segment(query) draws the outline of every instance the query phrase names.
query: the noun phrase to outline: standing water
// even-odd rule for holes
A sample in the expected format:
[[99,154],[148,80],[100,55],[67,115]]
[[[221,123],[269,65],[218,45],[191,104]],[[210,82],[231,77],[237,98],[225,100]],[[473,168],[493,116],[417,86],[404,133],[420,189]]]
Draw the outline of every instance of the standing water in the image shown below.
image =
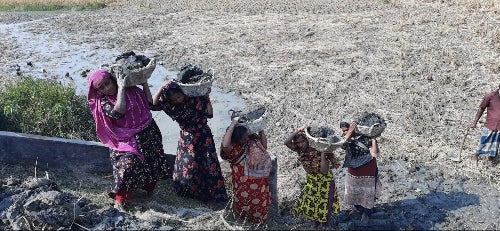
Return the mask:
[[[52,77],[66,84],[72,84],[75,88],[76,94],[87,95],[87,79],[80,74],[85,70],[93,70],[105,64],[110,64],[123,52],[113,49],[104,49],[96,45],[82,44],[75,45],[65,42],[64,35],[35,34],[29,31],[30,22],[16,24],[0,25],[0,42],[7,41],[15,41],[19,44],[18,57],[15,63],[9,63],[6,71],[4,66],[0,67],[1,72],[14,72],[19,68],[23,74],[43,78]],[[213,106],[214,117],[208,121],[214,136],[216,147],[218,149],[226,128],[230,123],[229,109],[242,109],[245,103],[232,92],[227,93],[213,86],[210,94]],[[162,133],[165,153],[175,154],[180,130],[179,125],[163,112],[153,112],[153,116]],[[151,91],[153,95],[168,79],[172,79],[177,73],[169,70],[158,63],[148,82],[151,86]],[[155,55],[148,51],[133,51],[138,55],[144,55],[151,58]],[[213,78],[217,79],[217,69]]]

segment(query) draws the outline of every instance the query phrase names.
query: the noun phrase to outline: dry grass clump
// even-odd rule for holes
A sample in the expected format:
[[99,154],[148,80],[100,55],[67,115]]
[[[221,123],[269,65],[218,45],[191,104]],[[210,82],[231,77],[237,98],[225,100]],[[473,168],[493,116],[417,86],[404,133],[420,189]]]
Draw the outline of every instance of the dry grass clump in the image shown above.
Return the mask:
[[0,11],[46,11],[69,10],[86,10],[99,9],[105,7],[107,3],[113,2],[112,1],[94,0],[31,0],[0,0]]

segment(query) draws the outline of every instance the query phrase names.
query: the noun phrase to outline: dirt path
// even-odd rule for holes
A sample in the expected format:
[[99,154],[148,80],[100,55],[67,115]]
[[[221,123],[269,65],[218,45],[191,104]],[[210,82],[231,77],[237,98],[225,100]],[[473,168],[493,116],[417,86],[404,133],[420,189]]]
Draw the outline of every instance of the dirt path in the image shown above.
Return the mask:
[[[228,91],[234,91],[249,104],[265,104],[272,111],[268,128],[269,150],[278,157],[279,169],[280,206],[283,217],[280,222],[285,223],[298,193],[300,182],[305,176],[295,157],[282,143],[290,131],[304,123],[326,125],[336,128],[340,122],[366,110],[380,114],[387,120],[388,126],[379,140],[383,155],[379,162],[384,194],[378,202],[380,213],[375,227],[410,229],[500,229],[499,171],[497,166],[491,167],[481,158],[479,167],[472,166],[466,161],[458,163],[451,162],[447,155],[458,150],[463,133],[473,117],[482,95],[498,86],[500,69],[500,18],[497,4],[448,4],[431,1],[417,3],[402,1],[386,4],[381,1],[352,0],[284,1],[202,1],[196,0],[172,1],[130,1],[112,4],[109,8],[96,12],[71,12],[47,14],[0,14],[0,22],[6,25],[19,21],[16,27],[33,34],[33,40],[42,37],[47,39],[62,40],[72,45],[90,47],[87,53],[73,54],[101,62],[97,54],[100,49],[150,51],[169,68],[173,70],[190,61],[214,69],[217,73],[215,85]],[[15,34],[5,33],[0,35],[2,73],[13,73],[13,64],[46,59],[51,56],[71,54],[71,50],[48,49],[46,55],[23,51],[23,44],[16,43]],[[467,137],[463,154],[467,157],[474,152],[479,134],[477,128]],[[360,229],[364,226],[343,214],[339,218],[342,229]],[[341,197],[343,193],[344,169],[335,170]]]

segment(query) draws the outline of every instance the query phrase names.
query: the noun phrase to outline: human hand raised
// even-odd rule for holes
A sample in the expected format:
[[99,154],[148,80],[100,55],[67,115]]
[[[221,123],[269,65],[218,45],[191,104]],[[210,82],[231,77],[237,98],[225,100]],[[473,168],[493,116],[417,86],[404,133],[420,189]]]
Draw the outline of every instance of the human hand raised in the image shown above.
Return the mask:
[[476,128],[476,124],[478,123],[472,123],[466,128],[469,129],[475,129]]
[[119,70],[115,72],[116,74],[116,79],[118,87],[119,88],[124,88],[126,83],[126,75],[122,73],[121,67]]
[[240,118],[241,117],[237,116],[233,118],[232,117],[231,125],[235,125],[239,124],[239,120]]
[[347,131],[351,132],[355,131],[357,124],[357,123],[358,122],[355,121],[351,122],[349,126],[349,130]]
[[301,127],[297,128],[297,132],[301,132],[305,130],[308,126],[307,124],[303,124]]

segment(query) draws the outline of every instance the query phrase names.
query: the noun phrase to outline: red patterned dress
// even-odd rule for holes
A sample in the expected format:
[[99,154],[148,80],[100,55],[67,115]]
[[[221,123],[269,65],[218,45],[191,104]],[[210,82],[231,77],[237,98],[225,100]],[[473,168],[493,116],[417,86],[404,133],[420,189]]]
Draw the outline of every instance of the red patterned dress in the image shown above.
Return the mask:
[[[268,176],[262,177],[253,177],[245,175],[245,156],[248,148],[248,144],[242,145],[232,143],[233,148],[230,153],[225,153],[221,150],[221,156],[222,158],[231,162],[232,178],[234,203],[233,206],[236,212],[241,216],[255,223],[266,223],[268,216],[269,208],[271,204],[271,196],[269,186]],[[255,134],[250,136],[250,142],[261,142],[261,137]]]

